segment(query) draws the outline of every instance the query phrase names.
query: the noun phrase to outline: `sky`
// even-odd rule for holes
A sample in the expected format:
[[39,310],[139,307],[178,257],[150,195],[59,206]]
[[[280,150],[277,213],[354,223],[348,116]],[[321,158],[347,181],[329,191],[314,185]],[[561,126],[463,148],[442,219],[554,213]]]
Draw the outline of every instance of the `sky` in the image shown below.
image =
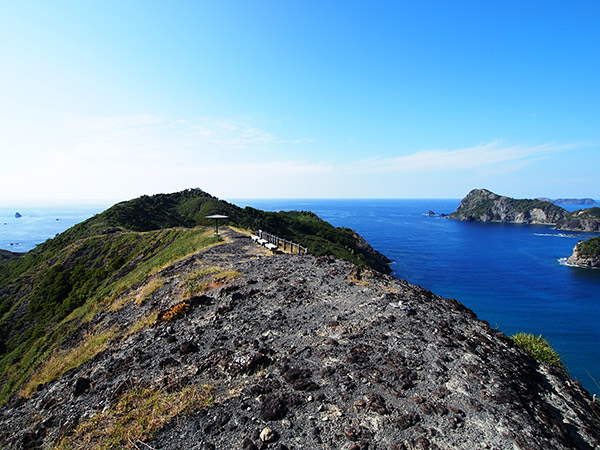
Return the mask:
[[600,4],[596,1],[357,1],[265,0],[165,1],[16,1],[0,1],[0,203],[118,201],[143,195],[198,187],[220,198],[461,198],[475,187],[514,197],[600,197]]

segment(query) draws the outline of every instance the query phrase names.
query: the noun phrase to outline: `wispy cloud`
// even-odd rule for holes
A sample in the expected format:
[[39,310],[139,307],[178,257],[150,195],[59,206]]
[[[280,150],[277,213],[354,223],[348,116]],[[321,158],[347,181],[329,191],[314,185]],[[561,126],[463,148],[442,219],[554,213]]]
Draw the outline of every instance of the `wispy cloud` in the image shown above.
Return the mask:
[[206,118],[194,120],[184,119],[170,120],[150,115],[138,115],[125,117],[76,119],[70,121],[67,125],[78,133],[79,137],[73,141],[78,150],[87,150],[95,154],[101,147],[110,153],[111,148],[119,149],[125,152],[143,150],[146,154],[154,148],[162,152],[169,150],[174,151],[189,148],[200,149],[241,150],[261,147],[312,142],[311,138],[293,139],[282,138],[240,119],[220,118],[222,119]]
[[563,145],[550,143],[539,145],[507,145],[497,140],[488,143],[462,149],[450,150],[427,150],[393,158],[373,158],[348,165],[347,170],[351,172],[362,173],[393,172],[430,172],[453,171],[488,167],[507,163],[522,162],[548,156],[555,153],[568,151],[590,145],[583,143],[575,143]]

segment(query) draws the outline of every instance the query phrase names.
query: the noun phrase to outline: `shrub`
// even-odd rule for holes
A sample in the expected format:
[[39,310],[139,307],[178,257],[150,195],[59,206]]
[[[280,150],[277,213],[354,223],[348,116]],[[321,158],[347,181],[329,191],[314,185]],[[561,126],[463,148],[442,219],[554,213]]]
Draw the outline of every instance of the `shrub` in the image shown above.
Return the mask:
[[537,360],[556,367],[564,368],[560,355],[553,349],[546,339],[541,336],[534,336],[533,334],[520,332],[510,337],[516,345]]
[[166,323],[173,321],[185,315],[189,309],[189,304],[185,302],[181,302],[173,306],[161,316],[161,320]]

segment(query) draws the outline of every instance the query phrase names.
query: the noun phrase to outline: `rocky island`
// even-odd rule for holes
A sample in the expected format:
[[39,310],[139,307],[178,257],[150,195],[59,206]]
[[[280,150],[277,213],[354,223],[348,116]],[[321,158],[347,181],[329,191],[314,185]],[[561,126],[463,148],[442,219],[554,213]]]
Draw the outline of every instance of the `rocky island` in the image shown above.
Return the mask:
[[548,201],[536,199],[516,199],[499,195],[485,189],[474,189],[465,197],[461,201],[456,211],[450,214],[447,218],[465,221],[492,222],[517,223],[552,225],[559,230],[580,231],[591,232],[600,231],[600,208],[593,208],[570,212]]
[[[196,189],[175,194],[146,197],[122,203],[54,238],[20,258],[0,266],[0,373],[0,448],[129,449],[369,449],[594,449],[600,445],[600,407],[561,367],[538,362],[456,300],[444,298],[386,274],[385,260],[352,230],[337,229],[309,213],[271,213],[234,207]],[[249,239],[254,225],[277,232],[311,247],[310,255],[272,253]],[[218,238],[201,218],[218,212],[230,216],[231,222]]]
[[600,268],[600,237],[596,237],[585,241],[581,241],[574,247],[572,255],[567,260],[568,265],[587,268]]
[[565,198],[551,199],[546,197],[542,197],[537,199],[546,201],[560,205],[598,205],[598,202],[591,198]]

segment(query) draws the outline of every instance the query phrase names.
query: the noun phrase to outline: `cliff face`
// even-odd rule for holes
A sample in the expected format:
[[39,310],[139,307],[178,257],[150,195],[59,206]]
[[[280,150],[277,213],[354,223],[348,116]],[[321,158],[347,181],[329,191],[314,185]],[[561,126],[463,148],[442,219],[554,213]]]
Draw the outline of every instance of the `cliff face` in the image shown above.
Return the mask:
[[0,447],[5,448],[34,448],[59,444],[59,448],[254,449],[438,449],[442,448],[553,449],[591,449],[600,446],[599,409],[586,392],[562,370],[535,361],[457,301],[445,299],[403,281],[327,256],[271,255],[242,234],[225,229],[223,242],[150,272],[141,282],[121,288],[117,296],[71,318],[78,326],[53,354],[52,364],[42,364],[37,372],[49,372],[59,361],[97,343],[97,352],[60,370],[12,399],[0,409]]
[[534,224],[554,224],[563,218],[570,215],[567,211],[551,203],[541,200],[520,200],[498,195],[484,189],[474,189],[461,201],[457,210],[447,217],[453,219],[466,221],[523,223]]
[[572,255],[567,260],[567,264],[580,267],[589,268],[600,268],[600,236],[586,241],[581,241],[574,247]]

